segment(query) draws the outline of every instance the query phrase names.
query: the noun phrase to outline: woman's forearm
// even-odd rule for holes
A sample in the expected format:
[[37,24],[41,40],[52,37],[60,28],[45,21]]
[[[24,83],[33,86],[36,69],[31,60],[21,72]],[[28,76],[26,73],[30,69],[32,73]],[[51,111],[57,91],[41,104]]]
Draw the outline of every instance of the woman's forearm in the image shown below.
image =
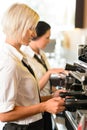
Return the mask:
[[17,106],[11,111],[3,113],[0,113],[0,121],[4,122],[13,121],[21,119],[34,115],[38,113],[44,112],[44,106],[43,108],[44,103],[41,103],[36,105],[30,106]]
[[57,113],[63,111],[65,109],[64,104],[64,99],[60,97],[56,97],[52,98],[53,96],[54,95],[50,95],[47,97],[44,98],[48,101],[46,101],[35,105],[29,106],[16,106],[13,110],[8,112],[0,113],[0,121],[3,122],[8,122],[17,120],[21,120],[28,117],[32,116],[36,114],[45,112],[45,111],[56,114]]

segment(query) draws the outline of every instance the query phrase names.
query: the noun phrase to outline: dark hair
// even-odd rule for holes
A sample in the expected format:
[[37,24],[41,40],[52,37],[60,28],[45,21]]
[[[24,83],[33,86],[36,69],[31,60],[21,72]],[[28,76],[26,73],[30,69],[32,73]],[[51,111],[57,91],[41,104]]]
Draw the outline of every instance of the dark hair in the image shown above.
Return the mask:
[[37,36],[32,39],[35,40],[42,36],[50,29],[51,29],[51,26],[47,23],[43,21],[39,21],[36,27],[36,34]]

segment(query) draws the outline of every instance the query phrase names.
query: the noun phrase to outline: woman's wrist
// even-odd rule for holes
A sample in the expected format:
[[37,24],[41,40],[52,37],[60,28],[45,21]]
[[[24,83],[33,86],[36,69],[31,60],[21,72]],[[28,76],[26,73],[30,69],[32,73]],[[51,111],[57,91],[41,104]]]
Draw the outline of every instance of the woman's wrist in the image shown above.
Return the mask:
[[48,70],[49,78],[51,76],[52,72],[51,70]]
[[54,93],[51,93],[51,98],[54,98]]

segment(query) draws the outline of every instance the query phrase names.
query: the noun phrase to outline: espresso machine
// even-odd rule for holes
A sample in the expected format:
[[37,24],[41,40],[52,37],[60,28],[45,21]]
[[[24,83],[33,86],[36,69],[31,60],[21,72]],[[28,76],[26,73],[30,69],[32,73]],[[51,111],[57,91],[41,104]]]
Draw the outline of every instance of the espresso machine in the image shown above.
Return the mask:
[[69,75],[59,76],[53,76],[51,77],[51,81],[52,85],[56,86],[60,86],[60,90],[61,88],[65,88],[66,90],[66,92],[64,92],[60,93],[60,96],[64,98],[65,98],[65,104],[66,110],[64,111],[65,117],[65,124],[68,130],[77,130],[77,128],[80,122],[82,115],[83,117],[84,113],[87,118],[87,63],[83,61],[79,60],[77,60],[79,61],[73,64],[74,65],[68,64],[66,64],[65,69],[68,70],[69,70]]
[[[78,62],[73,64],[72,66],[68,64],[66,64],[66,68],[64,69],[71,70],[69,75],[69,79],[70,77],[74,80],[71,81],[73,81],[71,85],[70,83],[70,87],[68,84],[68,88],[66,83],[66,86],[67,92],[63,93],[60,93],[61,98],[62,97],[65,97],[65,104],[66,108],[65,115],[65,124],[67,128],[68,129],[73,130],[77,130],[78,126],[83,115],[85,115],[87,118],[87,63],[79,60]],[[66,97],[69,96],[69,98]]]

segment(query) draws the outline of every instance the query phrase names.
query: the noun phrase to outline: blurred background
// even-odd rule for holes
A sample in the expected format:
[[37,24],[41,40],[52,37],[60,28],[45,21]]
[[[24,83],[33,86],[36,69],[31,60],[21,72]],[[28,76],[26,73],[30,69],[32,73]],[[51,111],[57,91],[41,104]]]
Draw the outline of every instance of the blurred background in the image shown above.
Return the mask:
[[[87,10],[87,0],[48,0],[9,0],[6,3],[6,0],[1,0],[0,9],[0,23],[4,12],[10,5],[16,2],[26,3],[27,4],[35,10],[37,11],[40,16],[40,20],[42,20],[48,22],[51,26],[51,38],[50,43],[52,44],[48,44],[48,45],[45,49],[46,54],[50,63],[52,67],[65,67],[65,65],[67,62],[72,63],[78,60],[78,49],[79,45],[83,45],[87,43],[87,18],[86,14]],[[4,40],[4,34],[3,36],[1,25],[0,26],[0,39]],[[0,43],[0,47],[2,44],[3,43]]]

